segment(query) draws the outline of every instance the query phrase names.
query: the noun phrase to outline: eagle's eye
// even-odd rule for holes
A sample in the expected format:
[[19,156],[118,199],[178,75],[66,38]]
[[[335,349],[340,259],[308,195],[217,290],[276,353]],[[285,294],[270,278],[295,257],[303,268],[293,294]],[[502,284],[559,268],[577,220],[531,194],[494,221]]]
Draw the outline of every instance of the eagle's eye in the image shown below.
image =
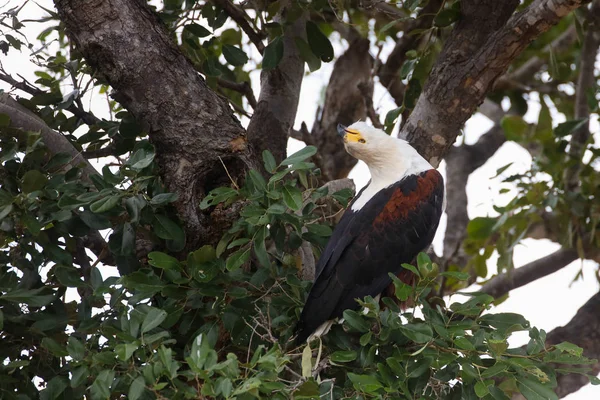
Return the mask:
[[361,139],[358,140],[359,143],[366,143],[366,140],[365,140],[361,138]]

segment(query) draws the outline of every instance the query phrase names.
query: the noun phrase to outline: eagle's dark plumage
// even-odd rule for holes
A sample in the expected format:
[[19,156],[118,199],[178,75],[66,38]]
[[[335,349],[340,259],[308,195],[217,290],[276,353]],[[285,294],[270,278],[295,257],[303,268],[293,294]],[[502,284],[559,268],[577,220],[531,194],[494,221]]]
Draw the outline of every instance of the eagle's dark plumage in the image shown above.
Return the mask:
[[[361,299],[367,295],[378,296],[392,283],[388,273],[407,275],[401,263],[411,263],[418,253],[427,249],[434,237],[443,209],[444,185],[442,176],[423,159],[403,140],[400,148],[407,146],[404,153],[400,152],[398,156],[415,157],[416,163],[404,163],[410,167],[396,173],[397,181],[388,184],[390,179],[377,174],[369,164],[369,156],[364,157],[371,170],[372,182],[357,195],[341,219],[320,258],[316,268],[316,278],[296,327],[296,343],[303,343],[326,322],[342,316],[344,310],[358,308],[357,298]],[[382,133],[385,139],[372,131],[366,131],[364,123],[357,123],[347,129],[347,136],[357,132],[356,144],[373,142],[372,146],[392,140],[399,141]],[[348,150],[361,159],[359,150],[351,149],[346,136],[345,142]],[[390,162],[389,168],[394,168],[394,162]]]

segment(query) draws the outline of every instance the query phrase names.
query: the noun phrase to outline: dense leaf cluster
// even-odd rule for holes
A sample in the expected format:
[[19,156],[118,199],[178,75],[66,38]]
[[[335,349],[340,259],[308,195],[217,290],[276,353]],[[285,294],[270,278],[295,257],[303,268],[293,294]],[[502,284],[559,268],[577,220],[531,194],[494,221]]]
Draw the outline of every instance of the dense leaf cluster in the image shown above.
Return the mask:
[[[154,172],[152,146],[141,143],[119,170],[104,169],[102,176],[91,177],[91,183],[79,178],[80,168],[68,166],[66,156],[49,157],[37,134],[20,132],[13,137],[3,136],[1,156],[14,174],[2,176],[2,249],[0,311],[2,334],[0,385],[3,399],[109,398],[124,395],[131,399],[182,398],[316,398],[323,394],[335,398],[450,398],[504,399],[517,390],[532,398],[554,398],[555,372],[547,363],[587,364],[580,348],[566,343],[547,348],[544,343],[544,332],[531,327],[521,315],[484,313],[493,300],[490,296],[474,293],[466,302],[452,302],[448,308],[435,296],[437,268],[423,253],[416,267],[405,265],[421,278],[414,288],[394,279],[397,298],[415,305],[402,313],[393,299],[386,298],[380,303],[369,297],[362,302],[365,312],[346,310],[343,325],[337,325],[322,341],[295,349],[289,340],[311,282],[298,279],[298,266],[302,265],[297,250],[306,240],[318,249],[331,234],[329,208],[347,204],[350,192],[331,193],[311,186],[315,166],[306,160],[316,152],[309,146],[277,165],[269,152],[262,153],[268,180],[256,171],[250,171],[243,187],[214,189],[199,207],[226,207],[234,202],[243,204],[240,216],[215,247],[207,245],[184,256],[181,229],[168,209],[174,195],[163,192]],[[103,275],[102,259],[92,265],[81,258],[82,241],[95,229],[108,230],[111,255],[119,269],[119,276]],[[509,348],[507,337],[518,330],[528,330],[531,340],[526,348]],[[145,258],[135,257],[135,243],[141,236],[154,243],[154,250]],[[447,271],[446,277],[463,281],[467,274]]]

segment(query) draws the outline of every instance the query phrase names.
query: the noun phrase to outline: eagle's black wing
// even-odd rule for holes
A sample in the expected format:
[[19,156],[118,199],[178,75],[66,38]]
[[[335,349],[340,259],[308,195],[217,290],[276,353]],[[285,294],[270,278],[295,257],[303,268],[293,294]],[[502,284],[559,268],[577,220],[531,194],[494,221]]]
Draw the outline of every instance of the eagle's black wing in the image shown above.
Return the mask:
[[381,293],[391,282],[388,273],[398,274],[402,270],[401,263],[410,263],[419,252],[424,250],[431,244],[441,216],[444,192],[443,179],[437,170],[431,169],[416,175],[410,175],[395,184],[380,191],[359,210],[353,211],[349,208],[336,228],[317,265],[316,279],[306,302],[296,329],[298,343],[304,342],[320,325],[329,320],[342,316],[344,310],[358,308],[355,298],[362,298],[368,295],[375,296]]

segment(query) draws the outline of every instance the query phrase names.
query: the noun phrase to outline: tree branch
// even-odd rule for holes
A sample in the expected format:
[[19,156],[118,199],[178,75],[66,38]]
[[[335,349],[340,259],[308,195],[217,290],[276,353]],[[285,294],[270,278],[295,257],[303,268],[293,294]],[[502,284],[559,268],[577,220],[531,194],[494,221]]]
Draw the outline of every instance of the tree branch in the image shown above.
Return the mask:
[[510,17],[519,1],[490,1],[475,5],[468,2],[461,2],[462,19],[457,23],[452,36],[448,39],[417,103],[401,132],[401,136],[411,142],[418,151],[436,167],[444,154],[450,148],[464,123],[474,112],[494,83],[506,70],[515,57],[525,49],[531,41],[550,28],[571,11],[587,2],[587,0],[535,0],[522,11]]
[[[587,19],[588,25],[584,40],[579,63],[579,73],[575,91],[575,110],[574,115],[575,119],[589,119],[590,113],[588,102],[588,97],[590,90],[594,90],[595,82],[595,63],[600,45],[600,1],[596,0],[593,4]],[[585,145],[590,136],[589,121],[573,132],[568,153],[570,158],[579,161],[566,169],[564,178],[567,189],[572,190],[576,188],[579,183],[579,172],[581,169],[581,162],[579,162],[585,149]]]
[[[82,168],[82,178],[91,184],[90,176],[99,174],[96,170],[73,146],[66,137],[48,127],[45,122],[31,111],[18,103],[6,93],[0,95],[0,113],[8,115],[13,127],[27,131],[40,132],[41,138],[51,154],[67,153],[71,156],[70,166]],[[107,249],[107,244],[98,231],[90,229],[90,232],[83,240],[96,256],[106,262],[113,261]]]
[[501,297],[512,290],[525,285],[555,272],[565,267],[578,258],[577,251],[573,249],[569,249],[561,248],[555,252],[525,265],[501,274],[491,279],[481,287],[480,291],[488,294],[496,298]]
[[212,2],[220,7],[239,25],[249,38],[258,50],[260,54],[263,54],[265,46],[262,41],[263,39],[260,34],[253,29],[250,25],[248,21],[249,18],[245,12],[230,1],[228,0],[212,0]]
[[[577,313],[565,326],[556,328],[547,334],[546,345],[554,345],[566,341],[574,344],[584,349],[583,355],[592,359],[600,360],[600,292],[593,296],[579,309]],[[585,376],[577,374],[569,374],[565,375],[559,374],[557,377],[557,387],[555,391],[560,399],[563,397],[578,390],[589,383],[589,379]],[[591,375],[598,375],[600,372],[600,361],[590,366],[592,368]]]
[[217,78],[217,84],[223,88],[233,90],[240,93],[246,97],[250,106],[254,109],[257,107],[257,102],[251,87],[247,81],[241,82],[234,82],[220,78]]
[[[258,101],[248,127],[248,139],[255,149],[269,149],[277,161],[285,159],[288,138],[294,123],[297,111],[301,86],[304,72],[304,61],[301,57],[295,43],[295,37],[305,38],[306,15],[303,15],[285,30],[283,39],[284,47],[284,55],[277,67],[268,71],[263,70],[261,74],[261,90]],[[286,12],[285,8],[282,13]]]
[[245,133],[226,101],[209,89],[190,61],[182,55],[162,24],[144,1],[114,0],[84,3],[74,0],[55,0],[55,6],[69,36],[90,66],[112,86],[115,98],[132,114],[148,133],[151,141],[156,147],[156,157],[168,191],[179,194],[175,207],[187,233],[187,245],[191,248],[202,242],[216,240],[208,216],[199,212],[198,204],[206,192],[229,181],[220,160],[224,162],[233,179],[241,178],[248,166],[254,166],[256,159],[248,145]]
[[[29,94],[33,96],[43,94],[48,93],[34,86],[25,80],[21,81],[18,81],[8,74],[0,73],[0,80],[5,82],[9,84],[13,87]],[[89,125],[93,125],[101,121],[91,113],[86,111],[74,104],[71,104],[66,110],[70,112],[78,118],[82,120],[85,124]]]

